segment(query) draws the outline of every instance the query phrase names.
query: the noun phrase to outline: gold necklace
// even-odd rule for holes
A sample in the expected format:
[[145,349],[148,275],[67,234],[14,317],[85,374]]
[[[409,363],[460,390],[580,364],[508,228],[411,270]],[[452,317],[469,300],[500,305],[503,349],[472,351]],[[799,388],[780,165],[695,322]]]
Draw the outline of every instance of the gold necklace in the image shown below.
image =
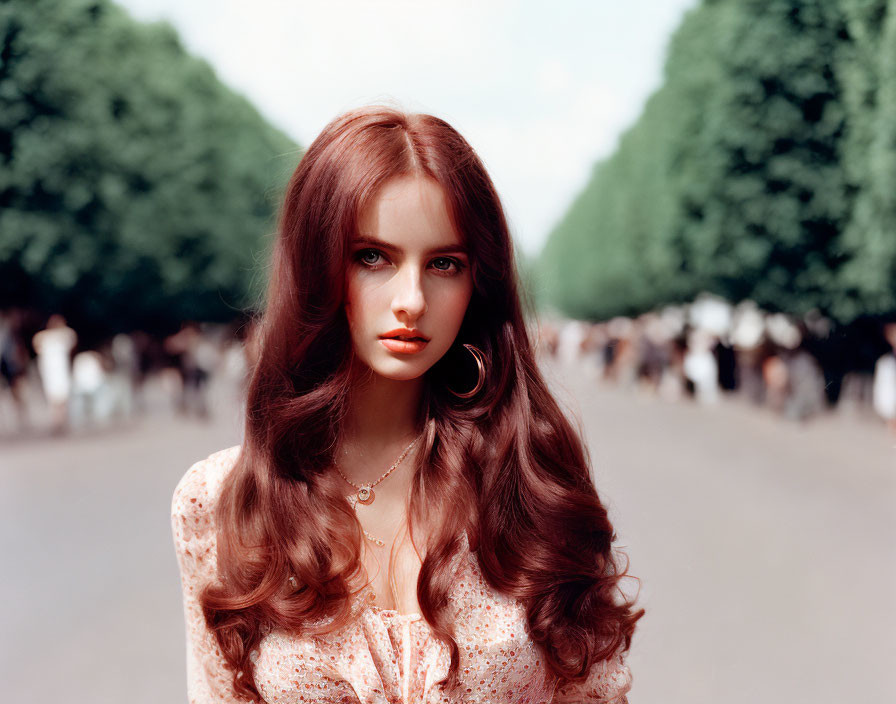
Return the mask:
[[[381,547],[384,547],[386,543],[384,540],[377,538],[370,534],[366,529],[362,528],[363,535],[369,540]],[[345,498],[347,498],[352,508],[356,508],[358,500],[355,495],[350,495]]]
[[369,505],[373,503],[375,499],[375,493],[373,489],[376,486],[392,473],[405,458],[410,451],[422,436],[416,438],[401,454],[399,457],[381,477],[372,483],[367,483],[359,485],[354,483],[345,476],[337,466],[336,470],[345,481],[356,489],[357,493],[355,497],[357,501],[365,505]]

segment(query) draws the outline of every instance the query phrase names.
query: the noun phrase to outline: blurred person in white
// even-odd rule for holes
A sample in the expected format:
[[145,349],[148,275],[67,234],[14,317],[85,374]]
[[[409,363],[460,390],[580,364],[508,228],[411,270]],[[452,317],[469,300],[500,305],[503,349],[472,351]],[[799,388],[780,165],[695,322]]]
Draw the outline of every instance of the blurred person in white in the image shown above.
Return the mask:
[[65,318],[57,313],[50,316],[45,329],[34,336],[32,344],[37,356],[37,366],[45,396],[50,407],[52,430],[55,434],[65,433],[68,428],[68,406],[71,393],[71,354],[77,343],[77,335],[74,330],[67,326]]
[[345,704],[624,703],[632,680],[623,659],[640,615],[620,590],[626,564],[613,547],[615,535],[590,473],[582,439],[558,405],[538,368],[520,297],[510,235],[497,192],[476,153],[456,131],[439,118],[376,107],[349,112],[329,124],[304,155],[288,187],[274,251],[267,301],[248,393],[244,443],[194,464],[177,486],[172,507],[173,532],[183,579],[190,701]]
[[892,432],[896,435],[896,322],[884,324],[884,336],[891,349],[877,360],[874,371],[873,384],[873,404],[876,411],[887,423]]
[[687,379],[693,384],[695,398],[700,403],[710,405],[718,402],[720,393],[718,382],[718,367],[716,358],[712,351],[717,339],[713,333],[702,329],[697,329],[692,331],[688,337],[688,345],[683,362],[683,371]]
[[123,417],[127,400],[124,396],[125,391],[109,368],[111,364],[107,358],[97,350],[87,350],[75,354],[72,367],[72,397],[70,407],[70,419],[74,427],[91,427],[101,425],[106,425],[116,417]]

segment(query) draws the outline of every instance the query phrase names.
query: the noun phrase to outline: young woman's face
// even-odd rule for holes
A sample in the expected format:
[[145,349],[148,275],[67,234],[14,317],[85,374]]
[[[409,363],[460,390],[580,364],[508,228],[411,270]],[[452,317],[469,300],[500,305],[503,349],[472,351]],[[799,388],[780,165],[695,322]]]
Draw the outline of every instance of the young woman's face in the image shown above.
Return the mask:
[[395,380],[414,379],[426,372],[443,356],[455,340],[472,294],[473,287],[468,254],[450,219],[443,189],[431,179],[418,176],[402,176],[386,182],[375,199],[361,215],[359,231],[350,245],[345,309],[356,357],[378,375]]

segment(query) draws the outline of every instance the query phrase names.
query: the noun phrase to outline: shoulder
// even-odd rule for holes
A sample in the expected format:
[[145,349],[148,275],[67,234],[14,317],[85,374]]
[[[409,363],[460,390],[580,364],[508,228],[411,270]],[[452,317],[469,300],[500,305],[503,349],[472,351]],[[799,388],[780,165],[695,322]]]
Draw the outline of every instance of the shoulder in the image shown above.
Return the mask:
[[172,514],[191,515],[207,512],[217,499],[224,479],[236,463],[240,450],[240,445],[213,453],[208,457],[195,463],[190,467],[177,484],[172,501]]
[[240,446],[235,446],[212,454],[207,458],[192,465],[178,482],[173,495],[171,507],[172,526],[176,538],[181,542],[187,542],[213,533],[214,508],[217,502],[224,479],[234,466],[239,455]]

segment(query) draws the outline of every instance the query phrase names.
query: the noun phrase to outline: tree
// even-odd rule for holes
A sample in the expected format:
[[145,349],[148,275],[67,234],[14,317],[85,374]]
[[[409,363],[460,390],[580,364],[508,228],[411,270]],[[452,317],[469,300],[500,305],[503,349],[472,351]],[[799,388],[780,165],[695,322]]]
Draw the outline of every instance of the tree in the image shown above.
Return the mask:
[[751,298],[765,308],[800,314],[816,308],[845,324],[865,313],[896,313],[896,124],[892,119],[896,101],[896,0],[706,0],[688,14],[670,42],[663,85],[647,103],[638,121],[622,138],[615,153],[596,166],[591,179],[549,239],[540,259],[549,300],[570,314],[592,316],[639,313],[662,303],[688,300],[704,289],[736,301]]
[[893,119],[896,109],[896,2],[892,0],[842,0],[848,31],[848,41],[841,43],[840,69],[845,87],[849,126],[844,167],[856,192],[854,205],[843,236],[843,248],[849,258],[837,280],[835,311],[840,319],[851,320],[863,314],[884,315],[896,313],[896,124]]
[[0,6],[0,164],[0,304],[30,305],[66,314],[77,326],[103,333],[135,327],[164,328],[184,319],[227,320],[251,301],[255,262],[265,248],[279,191],[300,155],[294,143],[263,120],[247,101],[222,85],[207,64],[187,55],[170,26],[139,24],[108,0],[18,0]]

